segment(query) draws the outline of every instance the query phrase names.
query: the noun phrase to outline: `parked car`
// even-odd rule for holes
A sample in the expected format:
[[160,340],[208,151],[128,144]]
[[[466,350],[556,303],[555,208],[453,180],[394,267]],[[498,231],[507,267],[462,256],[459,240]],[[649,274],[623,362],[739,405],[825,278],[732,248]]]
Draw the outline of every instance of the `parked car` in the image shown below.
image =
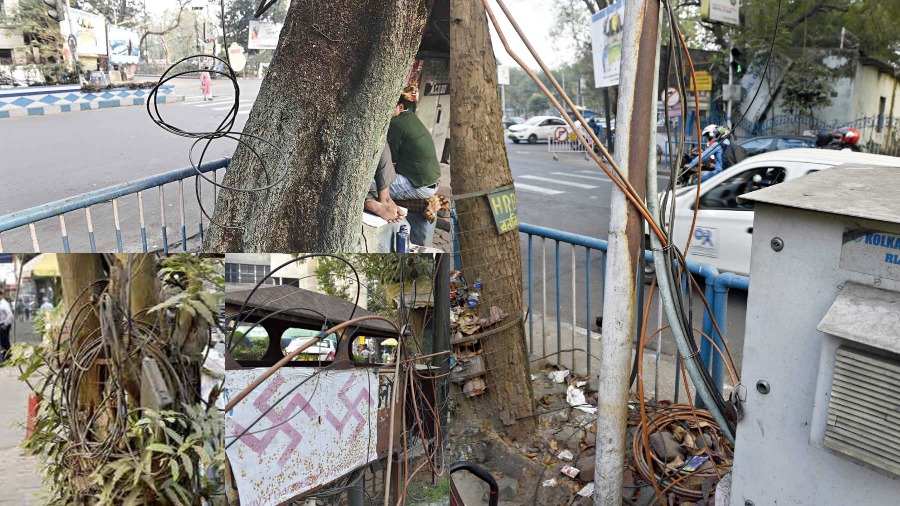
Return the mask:
[[[740,195],[786,181],[796,179],[813,172],[847,164],[884,166],[900,168],[900,158],[888,156],[845,151],[803,148],[769,152],[749,158],[702,182],[696,225],[687,259],[712,265],[722,271],[728,271],[743,275],[749,275],[754,213],[753,202],[739,200]],[[691,225],[697,187],[692,185],[675,189],[674,240],[679,247],[685,246]]]
[[502,121],[503,125],[504,125],[504,129],[508,129],[511,126],[523,123],[525,122],[525,119],[520,117],[504,117]]
[[745,150],[748,157],[773,151],[780,150],[798,148],[812,148],[816,147],[816,137],[802,136],[777,135],[775,136],[763,136],[750,138],[738,141],[737,144]]
[[555,134],[556,130],[561,127],[567,128],[565,121],[559,117],[545,116],[536,116],[529,119],[523,123],[511,126],[507,130],[507,135],[515,144],[524,141],[533,144],[542,141],[546,141]]

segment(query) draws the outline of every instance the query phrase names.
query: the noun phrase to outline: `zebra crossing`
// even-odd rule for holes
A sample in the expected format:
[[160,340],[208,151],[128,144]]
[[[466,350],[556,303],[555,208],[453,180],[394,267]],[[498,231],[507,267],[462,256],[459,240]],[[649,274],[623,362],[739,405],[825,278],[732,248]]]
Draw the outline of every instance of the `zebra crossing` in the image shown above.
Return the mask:
[[[192,103],[187,103],[188,106],[201,109],[205,109],[219,113],[225,112],[231,109],[234,103],[233,97],[214,97],[212,101],[203,101]],[[240,99],[237,114],[240,115],[244,115],[249,114],[255,100],[256,99]]]
[[521,192],[552,196],[565,194],[573,189],[580,190],[595,190],[611,183],[610,179],[597,170],[570,170],[568,171],[552,171],[545,175],[519,174],[514,175],[516,189]]

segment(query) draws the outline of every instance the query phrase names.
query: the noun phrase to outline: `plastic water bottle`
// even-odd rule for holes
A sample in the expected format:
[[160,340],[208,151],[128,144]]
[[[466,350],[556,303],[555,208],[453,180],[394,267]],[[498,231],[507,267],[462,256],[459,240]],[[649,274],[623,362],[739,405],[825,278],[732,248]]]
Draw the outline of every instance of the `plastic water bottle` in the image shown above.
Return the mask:
[[406,225],[401,225],[398,234],[397,232],[396,247],[396,253],[407,253],[409,245],[409,227]]

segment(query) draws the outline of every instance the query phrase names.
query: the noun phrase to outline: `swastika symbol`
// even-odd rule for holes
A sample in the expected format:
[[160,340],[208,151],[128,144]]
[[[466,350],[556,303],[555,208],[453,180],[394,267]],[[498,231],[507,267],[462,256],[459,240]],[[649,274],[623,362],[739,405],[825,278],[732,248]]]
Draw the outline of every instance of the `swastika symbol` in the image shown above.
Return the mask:
[[338,397],[347,410],[343,417],[338,419],[330,408],[327,409],[325,417],[338,432],[342,436],[345,427],[350,418],[355,418],[358,422],[354,430],[357,434],[362,429],[366,422],[366,420],[358,409],[359,405],[365,400],[367,405],[365,409],[368,410],[371,402],[368,388],[362,387],[356,396],[351,400],[347,394],[353,387],[355,378],[351,375],[339,390]]
[[[289,444],[279,458],[278,463],[282,467],[289,456],[302,440],[302,435],[289,423],[283,423],[298,409],[302,410],[311,421],[319,415],[303,395],[299,393],[293,393],[283,408],[275,407],[264,418],[269,421],[272,429],[263,431],[261,436],[254,434],[253,429],[239,439],[258,455],[262,455],[278,434],[283,433],[290,438]],[[278,389],[286,381],[280,376],[276,376],[259,396],[254,400],[253,405],[262,413],[271,406],[270,401]],[[246,429],[237,423],[233,423],[238,435]]]

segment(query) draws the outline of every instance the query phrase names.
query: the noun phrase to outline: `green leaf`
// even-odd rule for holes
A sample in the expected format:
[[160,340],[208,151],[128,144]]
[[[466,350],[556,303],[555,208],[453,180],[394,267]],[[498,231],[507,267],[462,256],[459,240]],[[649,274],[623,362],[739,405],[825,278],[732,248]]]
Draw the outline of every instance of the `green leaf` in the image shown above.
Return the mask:
[[169,446],[162,443],[155,443],[148,445],[145,449],[146,451],[151,452],[155,451],[171,455],[175,455],[175,451]]

